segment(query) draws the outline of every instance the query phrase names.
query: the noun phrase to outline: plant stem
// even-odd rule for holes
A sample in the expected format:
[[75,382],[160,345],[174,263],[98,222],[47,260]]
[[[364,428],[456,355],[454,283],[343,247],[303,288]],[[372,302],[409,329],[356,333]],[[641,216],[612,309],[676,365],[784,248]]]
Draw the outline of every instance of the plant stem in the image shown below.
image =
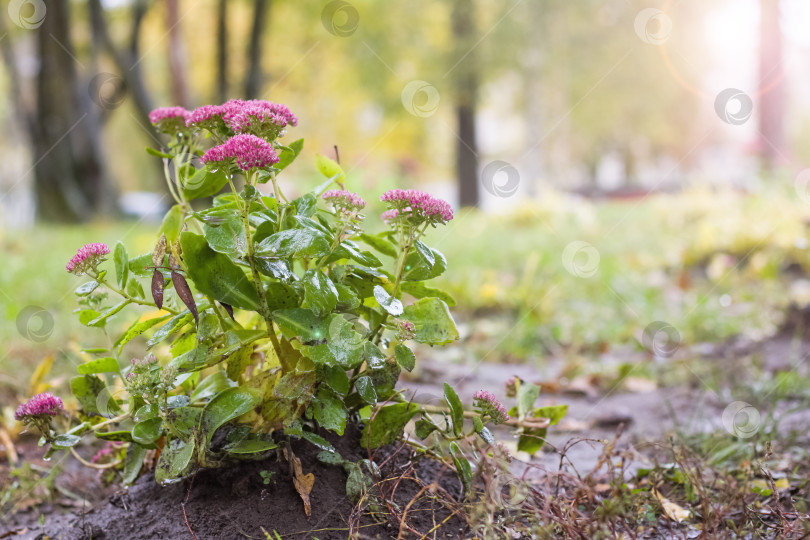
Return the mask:
[[112,468],[117,466],[121,464],[121,460],[107,464],[101,465],[87,461],[78,454],[73,447],[70,447],[70,451],[77,460],[85,466],[96,469],[103,470]]
[[105,278],[99,276],[100,274],[93,275],[89,273],[87,274],[93,277],[101,284],[133,303],[140,305],[152,307],[166,311],[174,315],[178,315],[177,311],[165,306],[161,308],[157,308],[157,305],[153,302],[144,301],[133,297],[124,291],[108,283]]
[[[274,348],[278,358],[281,359],[281,351],[280,344],[276,335],[275,330],[266,297],[261,277],[256,267],[254,257],[254,244],[252,235],[250,233],[249,215],[250,205],[250,201],[244,201],[243,216],[243,220],[246,238],[247,251],[246,256],[250,266],[254,284],[258,294],[262,311],[261,314],[265,321],[268,335],[273,343]],[[247,179],[252,186],[253,174]]]

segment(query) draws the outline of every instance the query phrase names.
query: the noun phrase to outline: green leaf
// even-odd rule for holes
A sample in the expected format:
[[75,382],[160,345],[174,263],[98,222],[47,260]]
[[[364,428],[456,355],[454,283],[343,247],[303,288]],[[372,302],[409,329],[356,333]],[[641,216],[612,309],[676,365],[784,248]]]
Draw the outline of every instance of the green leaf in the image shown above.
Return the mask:
[[534,407],[535,402],[539,396],[540,391],[540,387],[534,384],[521,384],[518,390],[517,399],[517,404],[519,419],[523,420]]
[[252,454],[264,452],[277,448],[278,445],[272,442],[259,439],[249,439],[227,445],[222,449],[231,454],[241,455],[242,454]]
[[225,375],[222,371],[217,371],[209,375],[199,383],[190,397],[191,402],[194,402],[206,399],[217,394],[234,385]]
[[330,261],[342,259],[351,259],[356,261],[362,265],[374,268],[382,266],[383,263],[373,254],[369,251],[361,251],[358,246],[349,240],[344,240],[330,258]]
[[329,331],[329,324],[326,318],[318,317],[311,309],[297,308],[292,309],[284,309],[273,312],[273,319],[279,326],[284,337],[288,339],[299,338],[303,343],[325,340]]
[[523,434],[518,438],[517,450],[526,452],[532,455],[541,449],[544,444],[547,432],[547,428],[543,428],[541,429],[535,429],[525,430]]
[[311,269],[306,272],[301,281],[304,291],[304,307],[311,309],[317,316],[324,316],[330,313],[335,309],[338,298],[338,292],[335,286],[329,277],[319,270]]
[[183,187],[183,195],[186,200],[208,197],[216,195],[228,182],[228,177],[226,172],[223,168],[216,171],[212,171],[206,167],[198,170],[189,178],[186,181]]
[[[317,198],[311,193],[306,193],[291,203],[295,205],[298,216],[302,216],[308,218],[314,214],[317,208]],[[317,229],[323,227],[315,227]]]
[[547,406],[534,409],[533,416],[537,418],[549,418],[549,425],[557,425],[563,417],[567,414],[568,409],[568,405],[557,405],[555,406]]
[[344,172],[338,163],[331,159],[316,153],[315,164],[317,171],[327,178],[334,178],[339,184],[343,184],[345,176]]
[[213,251],[202,236],[186,231],[181,234],[181,243],[184,259],[188,270],[188,274],[200,292],[221,302],[246,310],[255,311],[259,310],[259,299],[254,285],[241,268],[235,265],[226,255]]
[[214,251],[233,257],[239,257],[245,254],[247,250],[247,244],[244,223],[239,217],[233,217],[217,225],[211,225],[207,223],[204,226],[204,235],[208,244]]
[[159,415],[159,407],[155,404],[145,404],[136,411],[133,419],[136,423],[143,422],[155,418]]
[[408,422],[420,409],[417,405],[410,403],[396,403],[380,408],[364,428],[361,439],[361,443],[364,448],[376,448],[396,441],[401,435],[405,426]]
[[426,419],[422,418],[415,423],[415,432],[418,437],[423,440],[427,438],[430,434],[437,430],[438,428],[433,422]]
[[145,297],[143,288],[139,281],[134,276],[130,276],[127,283],[126,288],[126,292],[132,297],[140,299],[144,299]]
[[234,381],[239,381],[241,376],[252,361],[252,356],[254,348],[252,343],[241,348],[227,358],[227,374],[228,378]]
[[310,442],[319,448],[323,451],[332,452],[336,452],[335,448],[324,438],[317,434],[312,432],[306,431],[302,431],[302,437],[306,440]]
[[312,401],[313,416],[320,426],[342,436],[345,429],[348,414],[341,398],[330,388],[326,386],[321,386]]
[[120,353],[124,345],[147,330],[161,322],[165,321],[172,315],[164,315],[166,316],[156,317],[139,322],[137,321],[123,334],[118,339],[113,346],[118,348],[119,353]]
[[114,251],[114,263],[115,267],[117,284],[119,288],[124,288],[127,282],[128,276],[128,267],[129,259],[127,255],[126,249],[122,242],[118,241],[115,246]]
[[53,449],[59,450],[71,448],[80,442],[81,438],[78,436],[70,434],[60,434],[53,439],[51,443]]
[[[482,426],[481,429],[476,431],[481,438],[487,443],[491,445],[495,445],[496,441],[490,430],[486,427]],[[481,420],[476,417],[476,419]]]
[[123,308],[130,303],[130,300],[126,299],[125,300],[103,312],[93,319],[85,323],[86,326],[99,327],[103,327],[106,323],[107,319],[115,315],[123,309]]
[[405,268],[406,271],[403,277],[403,281],[422,281],[434,278],[440,275],[446,270],[447,264],[446,259],[443,254],[427,246],[420,241],[417,241],[406,259]]
[[129,264],[129,271],[136,276],[143,277],[151,277],[153,273],[153,269],[149,268],[153,263],[152,258],[152,252],[130,259]]
[[403,344],[397,344],[394,348],[395,357],[398,364],[404,369],[410,373],[415,368],[415,356],[412,350]]
[[460,399],[454,389],[448,383],[444,383],[444,398],[450,409],[450,416],[452,420],[453,430],[457,437],[461,436],[463,432],[463,426],[464,410]]
[[314,258],[321,257],[330,251],[330,243],[325,234],[312,229],[288,229],[272,235],[255,245],[255,254],[261,256],[273,256],[283,258]]
[[450,452],[455,464],[457,473],[461,480],[464,487],[464,492],[468,493],[470,489],[472,478],[472,472],[470,463],[463,454],[455,441],[450,443]]
[[186,442],[176,439],[172,439],[164,448],[160,455],[155,471],[155,479],[160,484],[165,484],[189,474],[195,449],[194,441]]
[[369,405],[375,405],[377,402],[377,395],[372,381],[370,377],[364,375],[358,378],[355,382],[355,387],[362,400]]
[[339,395],[342,396],[346,396],[349,391],[349,386],[350,382],[347,374],[345,370],[338,366],[319,366],[318,373],[318,380],[322,381]]
[[150,147],[145,147],[145,150],[147,154],[157,157],[168,159],[172,159],[174,156],[170,154],[161,151]]
[[280,170],[282,170],[289,166],[297,157],[303,149],[304,139],[302,138],[289,144],[288,147],[283,149],[279,155],[279,162],[273,166]]
[[360,300],[351,288],[342,284],[335,284],[338,294],[338,298],[336,308],[348,311],[355,309],[360,306]]
[[192,314],[187,310],[174,316],[165,324],[159,328],[147,343],[147,350],[166,339],[170,335],[189,323],[193,318]]
[[356,368],[363,360],[365,341],[362,335],[355,331],[352,325],[342,315],[333,314],[326,319],[326,327],[325,342],[307,348],[305,352],[316,364],[337,365],[346,370]]
[[199,425],[203,410],[197,407],[184,406],[169,410],[166,414],[166,427],[172,434],[175,437],[188,441],[192,440]]
[[162,435],[163,421],[161,417],[155,417],[135,424],[132,429],[132,437],[133,441],[139,444],[148,446],[154,443]]
[[88,415],[100,415],[97,403],[98,397],[102,392],[106,392],[106,388],[104,382],[94,375],[83,375],[71,379],[70,384],[72,393],[79,403],[82,410]]
[[180,205],[174,204],[164,216],[158,236],[164,235],[169,242],[174,242],[179,235],[183,225],[183,211]]
[[83,284],[76,288],[74,292],[78,296],[84,296],[88,295],[94,291],[100,284],[96,281],[91,281]]
[[141,470],[147,449],[135,443],[130,443],[127,449],[124,465],[123,476],[122,481],[124,485],[131,485],[137,478]]
[[392,316],[400,316],[403,312],[403,306],[401,301],[391,295],[380,285],[376,285],[373,290],[375,298],[382,308]]
[[99,439],[107,441],[132,442],[131,431],[127,430],[118,430],[120,431],[102,432],[95,432],[94,435]]
[[441,300],[437,298],[422,298],[404,309],[404,318],[414,323],[416,334],[414,339],[419,342],[434,345],[443,345],[459,339],[459,334],[447,305]]
[[439,289],[428,287],[420,282],[407,281],[401,283],[400,287],[401,291],[410,295],[417,299],[429,297],[435,297],[444,301],[450,307],[457,305],[455,299],[448,293]]
[[357,236],[356,238],[377,250],[378,252],[396,259],[397,253],[397,247],[393,244],[382,235],[371,235],[363,233]]
[[96,359],[77,366],[77,372],[83,375],[88,374],[118,372],[119,370],[118,363],[116,359],[112,357],[105,357],[103,358]]
[[255,389],[242,387],[227,388],[215,396],[204,408],[201,423],[202,433],[206,443],[210,440],[216,430],[224,424],[244,414],[260,403],[262,399],[261,393]]

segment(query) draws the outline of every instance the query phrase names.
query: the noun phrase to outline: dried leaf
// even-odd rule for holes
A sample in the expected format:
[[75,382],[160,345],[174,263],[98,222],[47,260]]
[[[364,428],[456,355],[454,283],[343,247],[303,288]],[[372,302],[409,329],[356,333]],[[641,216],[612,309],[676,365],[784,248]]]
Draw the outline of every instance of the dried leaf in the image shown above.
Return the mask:
[[677,504],[670,501],[661,495],[657,490],[653,490],[654,494],[659,501],[667,518],[678,523],[682,522],[690,517],[690,511]]
[[175,271],[171,271],[171,275],[173,284],[178,295],[194,317],[195,323],[199,324],[199,317],[195,301],[193,295],[187,282],[183,276]]
[[294,486],[301,497],[305,508],[305,515],[311,516],[311,505],[309,495],[313,487],[315,479],[315,475],[311,473],[304,475],[302,472],[302,468],[300,459],[296,457],[288,447],[283,447],[284,456],[290,464],[291,472],[293,476]]
[[163,304],[164,284],[164,280],[163,276],[160,271],[156,268],[153,272],[151,288],[152,296],[155,303],[158,308],[162,309]]
[[219,302],[224,308],[228,314],[231,318],[231,319],[235,321],[233,307],[228,304],[224,303]]
[[157,243],[153,251],[152,256],[152,262],[155,267],[159,267],[163,265],[163,261],[167,250],[167,241],[166,236],[162,234]]

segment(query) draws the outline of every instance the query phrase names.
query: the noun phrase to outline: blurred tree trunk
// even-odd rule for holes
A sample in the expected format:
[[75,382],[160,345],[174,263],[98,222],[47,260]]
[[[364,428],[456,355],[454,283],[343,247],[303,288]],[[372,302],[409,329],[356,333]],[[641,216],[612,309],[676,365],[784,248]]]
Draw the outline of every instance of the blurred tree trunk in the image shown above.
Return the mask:
[[259,97],[263,82],[263,76],[261,67],[262,51],[262,39],[266,25],[265,20],[270,9],[270,0],[255,0],[253,22],[247,53],[248,59],[248,67],[245,78],[245,99],[255,99]]
[[455,45],[455,59],[458,63],[454,67],[455,95],[455,104],[457,124],[456,159],[456,167],[460,206],[479,206],[478,159],[476,137],[476,104],[478,88],[478,69],[475,51],[475,0],[454,0],[452,12],[452,29]]
[[782,50],[782,36],[779,19],[779,0],[761,0],[760,42],[759,63],[759,87],[761,87],[759,105],[759,146],[762,169],[771,171],[781,160],[784,147],[784,86],[783,82],[784,70]]
[[70,31],[70,1],[61,0],[48,3],[48,15],[37,32],[37,41],[40,64],[36,83],[37,95],[33,138],[34,169],[35,177],[34,186],[38,217],[46,221],[74,222],[88,219],[96,213],[111,211],[114,199],[114,191],[105,173],[98,136],[98,113],[90,109],[87,91],[81,95]]
[[216,85],[217,91],[216,102],[221,103],[226,102],[228,93],[227,46],[227,9],[226,0],[219,0],[217,8],[217,47],[216,70]]
[[149,120],[148,115],[154,107],[151,97],[147,91],[140,65],[142,60],[140,52],[140,30],[143,19],[148,9],[149,5],[146,0],[135,0],[132,5],[131,26],[128,50],[120,51],[111,38],[101,2],[101,0],[88,0],[91,27],[93,32],[115,64],[128,94],[131,98],[136,112],[138,122],[150,133],[156,133]]
[[525,7],[528,11],[527,23],[528,27],[528,50],[526,50],[524,76],[526,132],[526,145],[530,150],[526,158],[525,166],[527,195],[534,196],[537,192],[537,185],[542,179],[544,168],[544,148],[541,144],[544,135],[545,119],[543,104],[545,89],[543,74],[547,36],[545,32],[546,14],[548,7],[544,2],[529,2]]
[[184,107],[188,107],[188,89],[186,80],[184,54],[184,47],[180,24],[178,0],[166,0],[166,23],[169,40],[168,54],[169,64],[169,74],[174,105]]

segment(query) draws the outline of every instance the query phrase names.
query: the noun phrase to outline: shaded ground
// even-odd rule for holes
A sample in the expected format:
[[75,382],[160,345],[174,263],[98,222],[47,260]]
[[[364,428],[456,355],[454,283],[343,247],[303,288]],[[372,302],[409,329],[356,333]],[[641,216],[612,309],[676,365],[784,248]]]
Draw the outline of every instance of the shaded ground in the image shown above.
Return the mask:
[[[647,499],[625,498],[624,516],[649,513],[648,524],[636,531],[639,538],[694,538],[710,522],[716,537],[735,537],[723,524],[723,519],[737,520],[743,528],[753,520],[769,531],[754,537],[801,537],[807,525],[808,450],[810,446],[806,357],[810,354],[810,316],[805,310],[792,310],[777,335],[757,343],[737,339],[680,350],[672,358],[656,359],[641,351],[623,350],[604,354],[601,361],[608,366],[617,360],[636,366],[615,378],[593,375],[565,378],[565,361],[550,359],[542,369],[524,364],[480,364],[472,368],[447,362],[425,362],[403,386],[412,390],[416,401],[442,405],[442,382],[451,382],[467,402],[474,391],[485,388],[503,396],[503,383],[514,374],[543,388],[540,405],[567,404],[570,411],[563,422],[549,431],[547,446],[534,458],[518,453],[511,470],[537,488],[538,499],[549,508],[545,495],[555,493],[588,515],[602,516],[606,500],[627,497],[616,485],[646,490]],[[461,517],[460,485],[452,472],[426,460],[409,472],[404,454],[385,462],[391,451],[376,456],[388,478],[407,478],[374,505],[366,500],[362,517],[345,495],[345,471],[317,463],[314,446],[297,443],[293,448],[316,479],[312,495],[313,517],[307,518],[291,480],[288,466],[275,460],[245,464],[222,472],[202,472],[192,481],[159,488],[148,474],[126,491],[104,490],[97,474],[68,461],[55,482],[56,501],[19,513],[0,528],[0,538],[121,538],[266,538],[261,528],[285,538],[345,538],[354,533],[359,538],[397,538],[403,509],[424,485],[438,479],[443,493],[420,497],[409,514],[402,538],[464,538],[467,524]],[[739,421],[723,415],[734,402],[745,402],[758,412],[752,434],[738,435]],[[364,459],[356,439],[332,440],[347,459]],[[671,499],[689,509],[683,522],[676,522],[662,506]],[[663,381],[678,381],[675,386],[660,388],[647,375],[652,372]],[[514,450],[514,436],[504,429],[497,434]],[[40,453],[35,447],[22,446],[25,461]],[[479,511],[483,501],[467,501],[464,511]],[[706,482],[706,493],[696,495],[694,481]],[[582,493],[588,493],[589,504],[576,504]],[[710,512],[699,506],[716,504]],[[388,495],[396,504],[383,504]],[[535,507],[532,512],[549,518]],[[395,485],[383,480],[381,486]]]

